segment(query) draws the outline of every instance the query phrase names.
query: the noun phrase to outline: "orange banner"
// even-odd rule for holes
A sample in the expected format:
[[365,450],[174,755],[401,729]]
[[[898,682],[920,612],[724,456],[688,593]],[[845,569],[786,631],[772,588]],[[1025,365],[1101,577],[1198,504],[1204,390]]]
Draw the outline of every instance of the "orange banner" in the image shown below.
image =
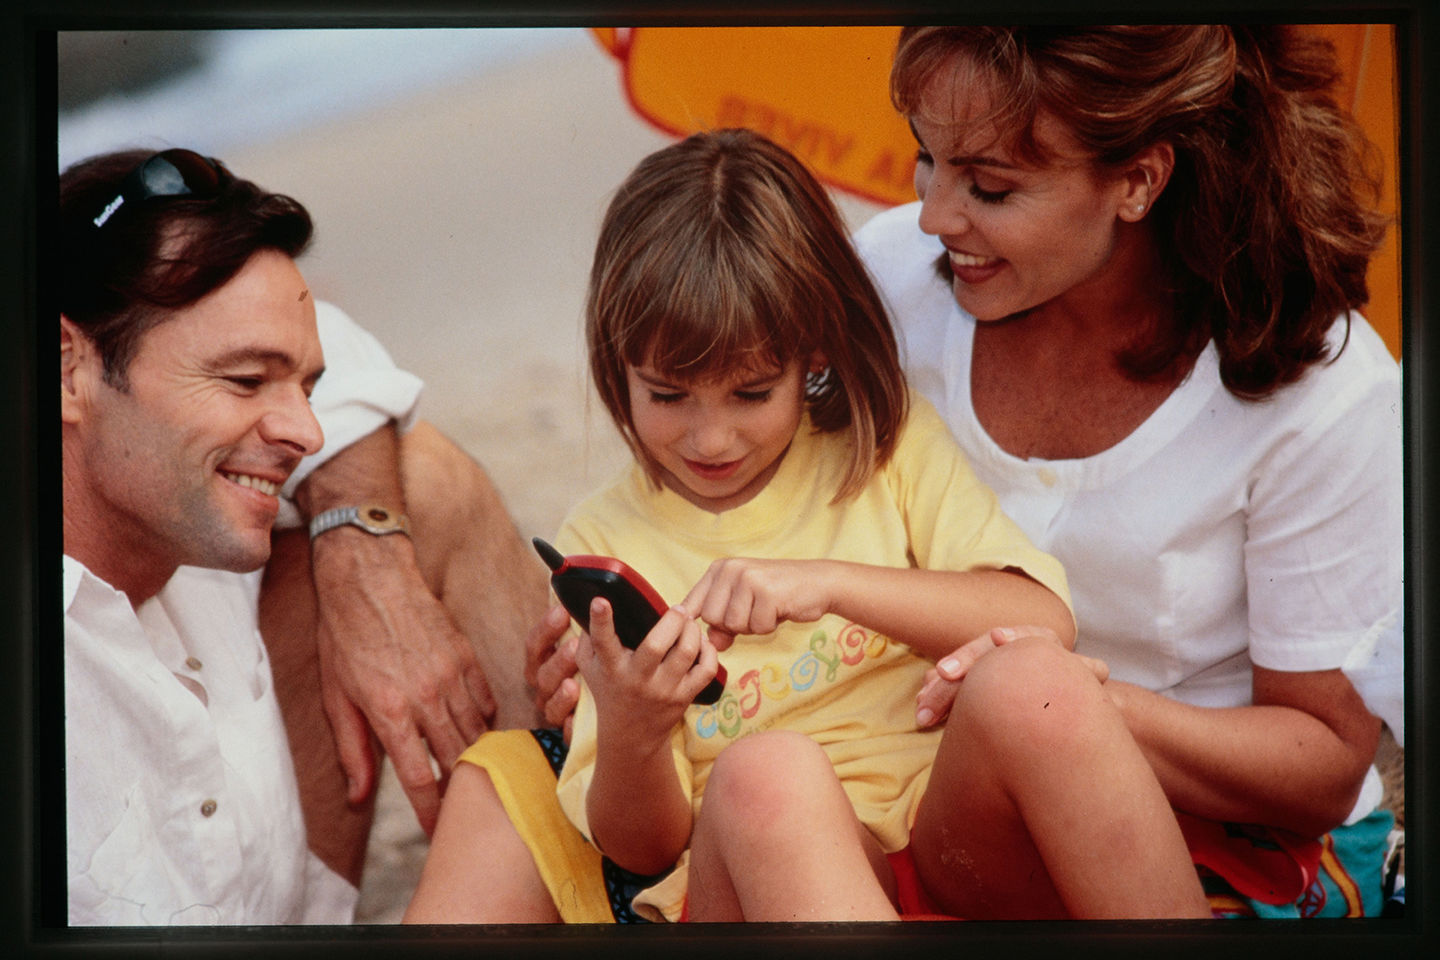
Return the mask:
[[[639,27],[594,29],[597,40],[620,63],[625,93],[637,114],[677,138],[702,129],[741,125],[758,131],[795,153],[827,184],[877,203],[896,204],[913,201],[914,140],[888,98],[888,74],[899,27]],[[1343,72],[1340,103],[1350,108],[1378,148],[1384,165],[1384,210],[1396,215],[1395,186],[1398,175],[1393,27],[1385,24],[1311,26],[1334,42]],[[1400,291],[1397,222],[1369,272],[1371,301],[1365,312],[1397,357],[1400,353]]]
[[897,204],[913,200],[914,142],[903,119],[893,110],[888,97],[888,75],[898,27],[756,27],[656,28],[597,29],[601,41],[622,65],[624,88],[635,110],[652,124],[677,136],[715,127],[742,126],[754,129],[795,153],[825,182],[881,204]]

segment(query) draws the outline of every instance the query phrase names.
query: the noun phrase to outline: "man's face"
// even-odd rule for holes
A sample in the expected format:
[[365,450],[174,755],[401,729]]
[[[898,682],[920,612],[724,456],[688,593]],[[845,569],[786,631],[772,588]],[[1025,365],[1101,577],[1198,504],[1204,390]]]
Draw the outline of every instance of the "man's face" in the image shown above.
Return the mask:
[[312,300],[293,261],[279,252],[261,251],[228,284],[145,333],[127,371],[129,388],[123,392],[100,381],[100,361],[92,347],[73,448],[67,445],[67,486],[77,486],[79,500],[67,489],[67,538],[71,508],[85,511],[86,528],[99,536],[111,561],[161,569],[187,565],[242,571],[257,569],[269,558],[271,528],[278,512],[278,490],[304,456],[318,450],[324,440],[307,398],[324,367]]

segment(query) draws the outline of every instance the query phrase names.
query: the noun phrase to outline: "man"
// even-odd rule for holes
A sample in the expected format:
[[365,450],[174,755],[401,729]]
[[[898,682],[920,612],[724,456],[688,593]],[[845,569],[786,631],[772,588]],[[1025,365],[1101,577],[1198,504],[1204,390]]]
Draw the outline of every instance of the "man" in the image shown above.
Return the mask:
[[[374,762],[365,725],[407,765],[400,773],[421,817],[439,791],[421,740],[431,743],[442,770],[495,712],[495,703],[465,630],[499,626],[494,637],[473,636],[512,701],[520,690],[518,631],[544,602],[543,573],[511,560],[524,555],[513,527],[480,469],[427,427],[400,436],[419,390],[379,352],[372,371],[354,358],[379,349],[332,307],[319,307],[338,361],[332,399],[319,405],[343,436],[344,454],[319,462],[323,433],[307,401],[325,369],[316,306],[294,262],[311,237],[309,216],[299,204],[231,176],[222,165],[186,151],[110,154],[75,165],[61,177],[61,293],[67,832],[70,922],[109,924],[347,922],[353,915],[364,827],[326,851],[320,830],[308,846],[286,732],[308,752],[300,758],[312,796],[324,796],[308,774],[353,768],[353,798],[373,787]],[[270,574],[266,598],[299,594],[300,600],[270,615],[269,654],[257,631],[260,578],[287,480],[300,510],[315,515],[314,586],[304,538]],[[493,601],[445,606],[435,596],[477,561],[508,568]],[[326,607],[388,606],[388,583],[427,586],[377,629],[374,617],[358,616],[358,636],[335,629],[348,621]],[[341,501],[403,529],[406,498],[417,504],[413,537],[365,533]],[[392,669],[367,688],[352,678],[373,673],[376,646],[402,664],[406,653],[426,666],[406,676]],[[459,508],[433,494],[448,472],[487,497]],[[318,706],[321,674],[342,745],[343,767]],[[369,582],[348,574],[379,563],[386,575]],[[311,822],[330,824],[307,803]]]

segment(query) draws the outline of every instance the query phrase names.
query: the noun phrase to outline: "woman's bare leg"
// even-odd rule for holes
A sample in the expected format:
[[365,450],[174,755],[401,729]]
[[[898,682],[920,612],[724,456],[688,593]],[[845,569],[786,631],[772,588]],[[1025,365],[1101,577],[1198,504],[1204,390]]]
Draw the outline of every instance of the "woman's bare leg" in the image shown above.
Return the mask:
[[1029,640],[1003,646],[979,660],[962,681],[912,835],[917,870],[929,893],[949,912],[969,919],[1210,917],[1209,908],[1170,805],[1151,768],[1094,675],[1080,660],[1047,640]]

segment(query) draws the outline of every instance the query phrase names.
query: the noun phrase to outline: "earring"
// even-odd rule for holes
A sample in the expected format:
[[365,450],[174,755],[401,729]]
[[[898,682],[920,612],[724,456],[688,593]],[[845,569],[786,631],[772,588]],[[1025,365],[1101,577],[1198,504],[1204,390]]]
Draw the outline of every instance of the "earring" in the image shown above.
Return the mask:
[[[1147,201],[1149,195],[1153,189],[1153,184],[1152,177],[1148,169],[1142,168],[1142,172],[1146,181],[1146,191]],[[1146,201],[1141,201],[1135,204],[1135,213],[1138,215],[1143,213],[1146,208]]]

